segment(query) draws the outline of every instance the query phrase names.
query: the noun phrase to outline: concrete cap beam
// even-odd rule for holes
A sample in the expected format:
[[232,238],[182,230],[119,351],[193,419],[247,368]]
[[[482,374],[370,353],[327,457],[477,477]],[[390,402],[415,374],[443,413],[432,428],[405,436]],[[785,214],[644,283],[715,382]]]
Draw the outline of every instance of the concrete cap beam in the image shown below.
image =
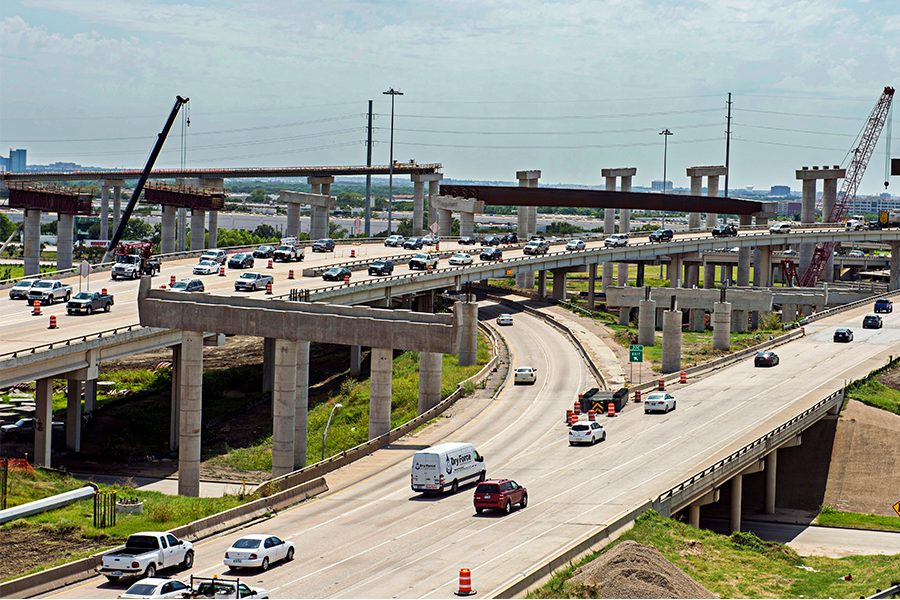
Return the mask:
[[695,167],[686,168],[687,176],[690,177],[717,176],[724,176],[727,172],[727,168],[724,166],[699,166]]
[[601,175],[604,177],[624,177],[635,176],[637,170],[636,166],[631,168],[615,168],[601,169]]
[[312,206],[324,207],[332,210],[336,204],[336,198],[329,195],[316,194],[301,192],[282,190],[279,195],[279,199],[287,203],[296,204],[308,204]]
[[[651,293],[651,299],[655,300],[660,307],[671,306],[671,296],[675,296],[678,309],[698,308],[712,311],[716,303],[720,301],[721,294],[720,290],[712,289],[652,288]],[[767,290],[750,291],[750,290],[737,291],[727,290],[726,301],[732,304],[732,310],[747,310],[768,311],[772,310],[773,294]],[[644,299],[644,290],[640,288],[624,287],[609,287],[607,291],[607,304],[611,307],[631,307],[640,305],[640,301]]]
[[443,175],[440,173],[415,173],[410,175],[411,181],[415,183],[422,182],[426,182],[439,181],[443,179]]
[[516,171],[516,179],[521,180],[539,179],[541,176],[541,170],[526,170],[522,171]]
[[98,186],[103,187],[121,187],[125,186],[125,180],[117,179],[102,179],[97,182]]
[[449,210],[458,212],[477,213],[482,213],[484,210],[484,202],[451,196],[434,195],[432,198],[433,206],[438,209]]
[[335,180],[335,176],[308,176],[307,179],[307,183],[312,185],[317,184],[332,184]]
[[810,169],[806,167],[796,171],[796,179],[801,180],[837,179],[840,178],[844,178],[846,174],[846,169],[842,169],[837,166],[833,168],[820,168],[815,166]]

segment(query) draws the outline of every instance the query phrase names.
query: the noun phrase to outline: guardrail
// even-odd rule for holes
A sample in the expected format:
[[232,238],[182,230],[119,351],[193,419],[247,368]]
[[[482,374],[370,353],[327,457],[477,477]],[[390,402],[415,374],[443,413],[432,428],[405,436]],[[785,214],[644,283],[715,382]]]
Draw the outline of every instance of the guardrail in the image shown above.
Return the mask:
[[39,349],[49,350],[60,347],[65,347],[69,346],[73,343],[86,342],[90,339],[100,339],[105,335],[109,336],[141,329],[151,329],[138,324],[125,326],[67,339],[22,350],[0,354],[0,360],[8,358],[16,358],[20,356],[35,354]]

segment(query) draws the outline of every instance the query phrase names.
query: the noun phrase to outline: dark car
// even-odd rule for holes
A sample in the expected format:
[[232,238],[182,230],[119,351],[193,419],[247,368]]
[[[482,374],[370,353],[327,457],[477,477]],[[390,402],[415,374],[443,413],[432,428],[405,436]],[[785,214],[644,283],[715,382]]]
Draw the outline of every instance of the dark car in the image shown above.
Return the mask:
[[328,281],[344,281],[345,277],[351,277],[351,272],[348,268],[342,267],[333,267],[323,273],[323,280]]
[[334,250],[335,246],[335,240],[328,238],[325,238],[318,240],[312,244],[312,252],[329,252]]
[[273,246],[265,245],[254,250],[252,254],[254,258],[263,258],[261,259],[273,258],[274,253],[275,249]]
[[501,242],[499,237],[495,236],[487,236],[481,240],[481,246],[498,246]]
[[479,258],[484,261],[499,261],[502,257],[502,251],[498,248],[487,248],[482,251]]
[[402,247],[405,249],[422,249],[424,243],[422,238],[410,238],[403,242]]
[[767,366],[774,366],[779,364],[779,358],[773,351],[762,351],[757,353],[754,360],[754,364],[756,367]]
[[833,342],[851,342],[853,339],[853,333],[851,329],[845,328],[839,328],[834,331]]
[[670,229],[658,229],[649,234],[649,240],[652,242],[662,242],[671,241],[674,236],[674,231]]
[[862,327],[865,329],[869,328],[878,329],[882,328],[883,324],[882,317],[876,314],[869,314],[864,317]]
[[368,266],[368,273],[370,276],[381,275],[391,275],[394,268],[393,261],[379,260],[372,263]]
[[254,265],[254,259],[252,253],[238,253],[229,258],[227,264],[228,268],[252,268]]
[[[0,433],[10,438],[15,438],[29,436],[33,435],[35,430],[33,418],[23,418],[13,424],[3,425],[0,429]],[[58,433],[64,431],[65,423],[57,421],[52,421],[52,429],[54,433]]]
[[470,236],[459,237],[458,243],[461,245],[475,245],[477,241],[474,237]]
[[501,237],[501,243],[506,244],[517,244],[518,242],[517,233],[510,233]]
[[713,237],[730,237],[738,235],[738,230],[734,224],[723,224],[715,227],[711,232]]
[[893,308],[892,301],[886,298],[880,298],[875,300],[874,311],[876,313],[892,313]]
[[195,279],[182,279],[171,285],[169,289],[174,291],[191,292],[204,292],[205,288],[202,281]]
[[511,513],[513,504],[523,509],[527,506],[528,498],[527,489],[510,479],[499,479],[497,480],[488,480],[478,484],[474,494],[474,505],[476,513],[480,514],[486,509],[501,509],[507,514]]

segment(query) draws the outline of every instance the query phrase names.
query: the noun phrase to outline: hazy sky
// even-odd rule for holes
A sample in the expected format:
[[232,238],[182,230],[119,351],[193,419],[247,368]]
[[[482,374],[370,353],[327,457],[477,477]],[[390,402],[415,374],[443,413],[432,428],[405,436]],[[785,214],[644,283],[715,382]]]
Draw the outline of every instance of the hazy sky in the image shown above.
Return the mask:
[[[388,164],[391,108],[387,88],[402,90],[395,107],[394,158],[442,163],[445,176],[459,179],[514,180],[515,170],[542,169],[542,183],[599,184],[603,167],[637,166],[636,186],[663,178],[663,129],[670,128],[667,174],[677,187],[689,185],[685,167],[725,164],[726,93],[734,93],[730,188],[783,186],[799,187],[793,172],[802,166],[846,164],[847,154],[885,86],[900,84],[900,0],[612,0],[557,2],[444,0],[440,2],[127,0],[2,0],[0,38],[0,149],[26,148],[32,165],[61,161],[108,167],[141,168],[178,94],[191,98],[185,160],[187,167],[286,166],[365,164],[365,115],[370,98],[376,113],[373,163]],[[883,192],[885,131],[861,187],[862,194]],[[181,122],[177,123],[156,166],[181,165]],[[893,156],[900,156],[900,125],[893,134]],[[895,178],[888,191],[899,194],[900,178]]]

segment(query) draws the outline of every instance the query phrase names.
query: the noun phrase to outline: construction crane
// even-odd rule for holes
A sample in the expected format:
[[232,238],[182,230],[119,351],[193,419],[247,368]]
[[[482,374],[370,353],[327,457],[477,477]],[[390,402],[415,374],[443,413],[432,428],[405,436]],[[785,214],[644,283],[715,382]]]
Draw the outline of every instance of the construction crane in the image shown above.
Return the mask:
[[[843,221],[850,205],[855,200],[856,194],[890,110],[895,88],[885,87],[882,94],[868,118],[860,138],[859,144],[852,150],[853,156],[841,189],[831,210],[826,222],[835,223]],[[799,285],[805,287],[813,287],[819,275],[833,253],[834,242],[817,243],[811,262],[799,280]]]

